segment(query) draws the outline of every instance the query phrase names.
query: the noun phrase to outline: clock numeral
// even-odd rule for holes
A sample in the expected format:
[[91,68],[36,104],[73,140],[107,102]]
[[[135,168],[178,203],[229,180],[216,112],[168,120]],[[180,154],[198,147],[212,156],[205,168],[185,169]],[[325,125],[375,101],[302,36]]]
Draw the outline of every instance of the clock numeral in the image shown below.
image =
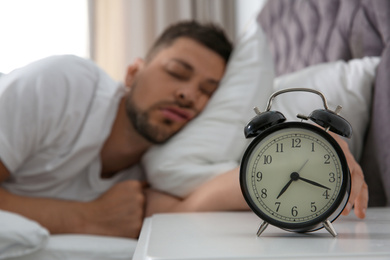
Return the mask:
[[317,210],[317,206],[316,208],[315,202],[311,202],[311,212],[316,212]]
[[329,154],[325,154],[324,157],[325,161],[324,164],[330,164],[330,155]]
[[311,152],[315,152],[315,144],[316,143],[312,142],[312,148]]
[[292,216],[295,217],[298,215],[297,206],[294,206],[291,211]]
[[301,146],[301,139],[299,138],[293,138],[292,141],[292,148],[300,148]]
[[283,143],[277,143],[276,146],[276,152],[279,153],[283,153]]
[[264,199],[268,198],[267,197],[267,189],[263,188],[261,191],[261,197]]
[[323,192],[323,197],[324,195],[325,199],[329,199],[329,192],[328,191],[330,190],[326,189],[324,193]]
[[260,182],[261,181],[263,176],[262,172],[257,172],[256,174],[256,178],[257,182]]
[[281,204],[281,202],[275,202],[276,207],[277,205],[276,212],[278,212]]
[[336,178],[335,180],[335,173],[331,172],[329,174],[330,179],[329,177],[329,182],[331,183],[335,182]]
[[264,164],[271,164],[272,162],[272,156],[270,155],[264,155]]

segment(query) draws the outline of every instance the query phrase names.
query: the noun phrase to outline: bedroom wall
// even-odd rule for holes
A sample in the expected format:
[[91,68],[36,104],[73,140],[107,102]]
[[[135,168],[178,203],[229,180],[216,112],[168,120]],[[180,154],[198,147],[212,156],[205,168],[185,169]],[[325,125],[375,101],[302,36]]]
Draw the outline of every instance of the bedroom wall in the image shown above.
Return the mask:
[[[211,19],[222,23],[228,31],[231,38],[236,39],[258,12],[266,0],[130,0],[118,0],[114,1],[104,0],[59,0],[54,3],[52,0],[14,0],[12,1],[0,1],[0,29],[2,36],[0,43],[0,72],[7,73],[14,69],[25,65],[33,61],[47,56],[61,54],[73,54],[88,58],[92,58],[99,62],[93,54],[97,43],[90,40],[94,35],[88,29],[88,16],[94,14],[92,10],[87,10],[88,4],[90,8],[98,3],[103,5],[106,11],[112,13],[111,17],[122,22],[123,26],[118,26],[115,21],[104,21],[103,26],[98,26],[110,33],[110,37],[103,37],[106,45],[112,45],[114,50],[105,50],[101,53],[113,58],[115,52],[119,52],[118,58],[113,61],[99,64],[118,80],[122,79],[123,71],[128,63],[132,61],[135,56],[141,57],[155,37],[166,23],[182,19],[187,19],[196,13],[197,19]],[[158,26],[152,30],[147,28],[152,22]],[[129,24],[135,24],[135,30],[129,30]],[[156,14],[155,18],[151,19],[152,12]],[[145,8],[155,4],[155,8]],[[134,17],[134,12],[138,13],[138,18]],[[68,19],[71,12],[73,19]],[[115,9],[116,4],[120,7]]]
[[14,69],[25,65],[35,60],[43,58],[50,55],[63,54],[73,54],[84,57],[88,57],[88,35],[87,4],[87,0],[59,0],[55,1],[51,0],[0,0],[0,72],[7,73]]
[[[103,0],[95,1],[89,0],[92,11],[93,21],[91,25],[92,31],[92,50],[91,57],[113,77],[118,80],[122,80],[126,66],[138,57],[143,57],[153,41],[166,26],[174,22],[185,19],[195,19],[202,22],[211,21],[222,25],[231,39],[235,41],[243,30],[245,26],[258,12],[266,0],[134,0],[130,1],[126,0],[119,0],[113,1]],[[105,28],[106,24],[111,24],[110,28]],[[115,42],[111,39],[117,39]]]

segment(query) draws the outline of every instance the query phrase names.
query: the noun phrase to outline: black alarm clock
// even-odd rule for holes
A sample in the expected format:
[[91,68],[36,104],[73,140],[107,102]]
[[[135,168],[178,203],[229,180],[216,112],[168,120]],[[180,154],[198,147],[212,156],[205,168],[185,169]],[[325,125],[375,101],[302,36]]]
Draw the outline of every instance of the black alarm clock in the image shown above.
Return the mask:
[[[246,201],[254,213],[263,220],[257,233],[259,237],[269,224],[289,231],[300,232],[309,232],[324,228],[335,237],[337,234],[331,223],[339,216],[346,205],[350,194],[351,184],[350,174],[346,158],[342,150],[336,141],[327,131],[331,131],[345,137],[350,138],[352,134],[352,128],[348,121],[339,115],[341,105],[334,111],[329,110],[325,96],[321,92],[311,89],[295,88],[278,91],[271,95],[268,101],[266,111],[262,112],[255,108],[256,115],[247,125],[244,130],[246,138],[254,138],[247,148],[242,159],[240,169],[240,184],[242,192]],[[325,108],[316,110],[309,115],[296,115],[301,120],[288,122],[280,111],[271,111],[271,105],[276,96],[285,93],[299,91],[311,92],[320,96]],[[319,126],[307,122],[309,119]]]

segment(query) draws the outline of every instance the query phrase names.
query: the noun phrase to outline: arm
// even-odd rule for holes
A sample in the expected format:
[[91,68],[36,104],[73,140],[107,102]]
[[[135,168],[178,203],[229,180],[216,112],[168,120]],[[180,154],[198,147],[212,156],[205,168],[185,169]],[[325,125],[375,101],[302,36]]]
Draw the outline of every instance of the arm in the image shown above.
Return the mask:
[[168,212],[188,212],[217,211],[240,210],[249,210],[249,206],[246,203],[241,191],[239,183],[239,169],[238,167],[223,174],[219,175],[202,185],[187,197],[184,200],[152,189],[147,190],[146,195],[147,200],[146,215],[149,216],[155,213]]
[[[78,138],[90,107],[91,98],[95,93],[96,79],[98,68],[94,65],[90,66],[88,61],[72,56],[55,56],[35,62],[1,78],[0,111],[0,184],[10,178],[19,167],[23,167],[24,163],[49,144],[57,146],[67,145]],[[99,198],[90,202],[82,202],[70,201],[48,198],[39,198],[12,194],[0,185],[0,209],[18,213],[36,221],[49,230],[52,234],[65,233],[79,233],[133,237],[137,236],[142,223],[144,200],[142,187],[139,182],[125,181],[114,186]],[[60,145],[59,140],[65,141]]]
[[250,210],[242,194],[239,182],[239,167],[238,167],[223,174],[219,175],[202,185],[194,192],[187,197],[183,202],[176,206],[176,210],[187,211],[209,211],[244,210]]
[[[51,234],[72,233],[117,236],[136,238],[139,234],[142,223],[144,198],[141,183],[133,181],[127,181],[118,184],[94,201],[88,202],[84,202],[70,201],[46,198],[35,198],[16,195],[9,192],[0,187],[0,209],[14,212],[36,221],[49,230]],[[0,160],[0,183],[9,178],[10,173]]]
[[[149,215],[160,212],[180,212],[203,211],[241,210],[245,210],[249,209],[241,192],[239,181],[239,167],[218,176],[202,185],[186,198],[182,199],[177,198],[152,190],[147,190],[147,203],[146,214]],[[350,151],[347,143],[336,135],[332,134],[343,150],[345,154],[350,169],[352,182],[351,193],[348,203],[342,214],[347,216],[354,205],[354,211],[357,217],[364,218],[368,202],[368,189],[364,179],[363,173],[361,168],[354,158]]]

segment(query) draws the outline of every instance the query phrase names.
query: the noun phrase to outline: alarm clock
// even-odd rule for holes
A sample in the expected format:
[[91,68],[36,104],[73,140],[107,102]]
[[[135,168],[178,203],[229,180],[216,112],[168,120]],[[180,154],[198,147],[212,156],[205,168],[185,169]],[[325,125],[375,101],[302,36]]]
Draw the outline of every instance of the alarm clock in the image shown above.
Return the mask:
[[[254,138],[244,152],[240,167],[240,187],[246,202],[255,214],[263,220],[257,232],[257,236],[260,236],[269,224],[289,231],[300,232],[310,232],[324,228],[335,238],[337,234],[331,223],[339,216],[346,205],[350,194],[351,184],[351,178],[346,158],[341,148],[335,140],[328,132],[331,131],[349,139],[352,134],[352,128],[348,121],[339,115],[342,106],[337,107],[335,111],[331,111],[328,107],[326,98],[322,93],[316,90],[303,88],[294,88],[286,89],[273,93],[270,97],[265,111],[261,112],[255,107],[256,116],[246,125],[244,131],[246,138]],[[272,102],[278,95],[290,92],[299,92],[301,91],[313,93],[320,96],[323,102],[324,108],[313,111],[309,116],[297,114],[299,121],[287,121],[281,112],[271,110]]]

